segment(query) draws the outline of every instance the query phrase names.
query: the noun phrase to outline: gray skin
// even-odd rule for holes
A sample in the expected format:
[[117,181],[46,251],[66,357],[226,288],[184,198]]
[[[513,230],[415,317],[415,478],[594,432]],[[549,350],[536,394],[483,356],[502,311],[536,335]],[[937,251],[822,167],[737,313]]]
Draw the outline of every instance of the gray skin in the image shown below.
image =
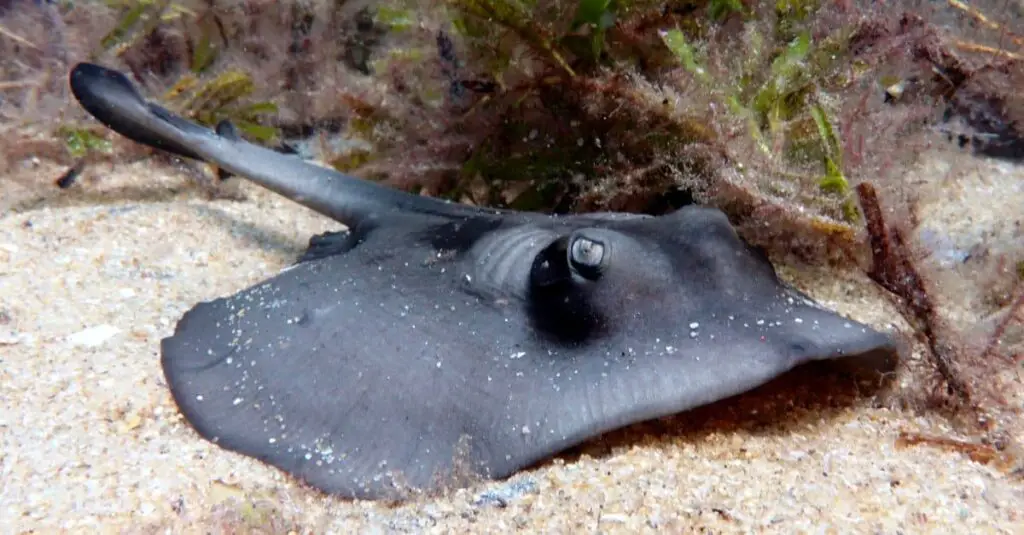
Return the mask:
[[348,230],[314,237],[305,256],[276,276],[231,296],[195,305],[162,343],[162,367],[178,407],[199,434],[225,448],[263,460],[330,494],[363,499],[395,498],[405,489],[434,489],[462,475],[499,479],[611,429],[683,411],[745,392],[809,361],[848,358],[888,372],[897,361],[891,337],[820,307],[803,294],[781,283],[768,260],[741,241],[722,211],[692,206],[658,217],[629,214],[551,215],[476,208],[394,190],[244,142],[226,122],[213,132],[143,100],[123,75],[92,64],[79,64],[69,76],[75,98],[96,118],[128,138],[183,156],[204,160],[273,190],[344,224]]

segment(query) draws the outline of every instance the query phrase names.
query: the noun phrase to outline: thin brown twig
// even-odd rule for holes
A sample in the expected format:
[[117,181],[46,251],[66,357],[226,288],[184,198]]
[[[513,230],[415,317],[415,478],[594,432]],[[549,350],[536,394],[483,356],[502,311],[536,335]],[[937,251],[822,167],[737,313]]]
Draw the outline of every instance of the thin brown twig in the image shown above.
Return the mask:
[[40,50],[40,48],[36,45],[27,39],[9,30],[4,26],[0,24],[0,34],[9,38],[17,42],[22,45],[30,47],[36,50]]
[[969,404],[971,400],[971,389],[958,371],[953,354],[955,348],[945,340],[941,334],[941,321],[934,302],[908,252],[908,247],[900,230],[886,224],[874,185],[863,181],[856,189],[864,214],[872,250],[873,261],[868,276],[888,291],[900,298],[927,341],[932,362],[952,393],[963,403]]
[[995,464],[998,468],[1005,469],[1013,465],[1014,461],[1011,456],[988,444],[967,441],[948,437],[932,436],[901,430],[896,439],[895,444],[896,448],[905,448],[918,445],[923,445],[960,453],[981,464]]
[[997,56],[1001,56],[1016,60],[1024,59],[1024,55],[1018,54],[998,48],[962,40],[954,40],[953,43],[956,47],[966,51],[973,52],[987,53]]
[[1007,30],[1001,25],[993,21],[981,12],[959,0],[947,0],[947,3],[952,7],[964,12],[981,24],[991,29],[999,31],[1010,37],[1013,42],[1018,45],[1024,46],[1024,39],[1013,34]]
[[39,83],[34,81],[5,81],[7,82],[0,81],[0,91],[4,90],[13,89],[18,89],[35,86],[39,85]]

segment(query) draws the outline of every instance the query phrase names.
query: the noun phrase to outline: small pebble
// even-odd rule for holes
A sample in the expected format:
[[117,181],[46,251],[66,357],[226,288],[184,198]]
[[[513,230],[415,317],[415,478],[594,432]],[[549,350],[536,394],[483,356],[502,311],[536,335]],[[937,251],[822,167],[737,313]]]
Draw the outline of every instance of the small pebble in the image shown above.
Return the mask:
[[0,330],[0,346],[7,346],[16,345],[22,342],[22,335],[18,332],[6,330]]
[[103,324],[85,329],[68,337],[68,342],[75,346],[90,347],[97,347],[110,339],[120,332],[118,328],[108,324]]

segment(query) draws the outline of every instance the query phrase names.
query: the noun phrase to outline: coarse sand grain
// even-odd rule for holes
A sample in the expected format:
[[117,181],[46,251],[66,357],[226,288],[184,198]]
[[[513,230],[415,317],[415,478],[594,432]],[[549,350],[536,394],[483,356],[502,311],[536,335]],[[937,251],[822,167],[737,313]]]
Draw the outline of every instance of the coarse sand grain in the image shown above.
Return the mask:
[[[881,396],[834,396],[807,373],[783,387],[611,434],[510,478],[400,505],[345,501],[321,495],[263,463],[221,449],[195,434],[175,409],[159,366],[159,342],[193,304],[235,292],[288,266],[312,235],[338,226],[287,200],[243,183],[244,200],[205,200],[182,173],[150,162],[98,167],[77,187],[59,192],[51,184],[61,169],[38,162],[26,164],[0,180],[4,214],[0,219],[0,532],[160,532],[183,533],[234,532],[528,532],[877,533],[1024,533],[1024,485],[993,466],[973,462],[961,453],[926,446],[896,447],[900,431],[956,436],[942,416],[885,402]],[[1024,170],[1009,164],[978,161],[948,191],[960,188],[954,204],[924,209],[930,225],[941,230],[963,227],[970,214],[999,210],[1019,222],[1024,204]],[[905,327],[890,300],[862,276],[783,266],[781,274],[829,306],[880,328]],[[1020,365],[998,378],[1022,392]],[[915,386],[900,378],[889,398]],[[909,360],[921,361],[920,349]]]

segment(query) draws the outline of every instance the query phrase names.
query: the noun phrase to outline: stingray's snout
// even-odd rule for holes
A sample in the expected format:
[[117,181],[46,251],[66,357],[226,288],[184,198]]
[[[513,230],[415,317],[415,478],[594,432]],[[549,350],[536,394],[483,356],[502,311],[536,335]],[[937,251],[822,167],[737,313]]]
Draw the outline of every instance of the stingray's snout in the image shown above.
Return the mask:
[[808,333],[803,333],[791,347],[798,362],[830,360],[830,365],[842,370],[857,374],[885,374],[893,372],[899,360],[899,347],[892,334],[876,330],[866,325],[837,316],[837,324],[828,329],[817,329]]

